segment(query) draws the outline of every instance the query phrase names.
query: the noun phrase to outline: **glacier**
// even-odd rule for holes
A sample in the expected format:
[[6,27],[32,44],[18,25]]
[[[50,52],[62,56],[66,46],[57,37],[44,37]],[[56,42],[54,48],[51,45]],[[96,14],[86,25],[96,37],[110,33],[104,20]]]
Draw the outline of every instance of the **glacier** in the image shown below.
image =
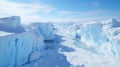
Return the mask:
[[40,22],[35,22],[28,25],[22,25],[20,16],[11,16],[13,17],[0,18],[0,63],[0,67],[120,67],[120,22],[115,19],[111,19],[106,21],[96,22],[81,23],[73,22],[64,23],[44,22],[46,23]]

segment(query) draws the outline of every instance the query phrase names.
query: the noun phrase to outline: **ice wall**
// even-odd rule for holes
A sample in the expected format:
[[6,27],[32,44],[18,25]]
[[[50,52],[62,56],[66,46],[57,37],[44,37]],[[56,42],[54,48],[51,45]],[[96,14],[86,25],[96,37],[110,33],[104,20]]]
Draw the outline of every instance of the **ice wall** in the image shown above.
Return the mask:
[[51,22],[46,22],[48,23],[34,23],[30,25],[26,26],[27,31],[30,31],[35,33],[39,35],[40,33],[44,38],[44,40],[54,40],[54,36],[53,25]]
[[94,22],[95,23],[90,23],[84,24],[80,27],[79,32],[78,32],[81,37],[80,41],[87,45],[89,48],[93,48],[93,49],[97,50],[98,54],[105,55],[115,56],[120,57],[120,48],[119,43],[120,45],[120,41],[119,34],[120,36],[119,32],[120,34],[120,30],[119,26],[120,28],[119,22],[114,19],[110,20],[104,23],[106,23],[106,24]]
[[39,54],[38,53],[40,54],[41,49],[45,48],[44,47],[44,40],[42,35],[40,34],[38,35],[34,32],[28,31],[26,32],[23,27],[22,27],[20,23],[21,21],[20,17],[18,16],[11,16],[13,17],[0,18],[0,32],[9,33],[13,33],[15,34],[11,34],[4,36],[0,36],[0,67],[17,67],[22,65],[26,63],[31,61],[32,60],[36,59],[38,56],[39,58],[39,55],[36,57],[36,53]]
[[49,23],[42,24],[41,27],[40,25],[38,29],[40,33],[44,36],[44,40],[53,40],[54,38],[53,28],[51,27],[53,27],[52,23],[49,22]]
[[67,33],[67,35],[71,36],[78,41],[80,41],[79,46],[82,46],[80,47],[86,50],[88,50],[94,53],[105,56],[115,56],[119,58],[120,58],[120,22],[118,22],[118,21],[114,19],[110,19],[110,20],[102,22],[96,22],[80,23],[72,23],[74,24],[66,23],[62,23],[59,25],[57,25],[62,27],[60,28],[66,29],[65,33]]
[[6,66],[10,67],[9,66],[13,67],[15,66],[19,66],[29,61],[31,56],[30,56],[32,52],[34,53],[35,51],[39,51],[44,48],[43,37],[41,36],[37,36],[33,33],[29,32],[25,32],[23,33],[18,34],[2,37],[0,37],[0,67],[8,67]]

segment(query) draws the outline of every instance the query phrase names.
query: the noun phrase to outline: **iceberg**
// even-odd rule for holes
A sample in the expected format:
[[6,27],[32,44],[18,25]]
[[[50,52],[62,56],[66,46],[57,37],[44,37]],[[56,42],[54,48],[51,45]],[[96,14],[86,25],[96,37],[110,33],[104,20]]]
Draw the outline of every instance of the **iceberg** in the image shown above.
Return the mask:
[[3,31],[7,32],[16,33],[24,32],[25,31],[23,27],[22,27],[20,23],[21,21],[20,16],[14,16],[10,17],[0,18],[0,30]]
[[120,22],[113,18],[106,21],[103,21],[102,24],[104,24],[104,25],[109,27],[110,28],[115,28],[120,27]]

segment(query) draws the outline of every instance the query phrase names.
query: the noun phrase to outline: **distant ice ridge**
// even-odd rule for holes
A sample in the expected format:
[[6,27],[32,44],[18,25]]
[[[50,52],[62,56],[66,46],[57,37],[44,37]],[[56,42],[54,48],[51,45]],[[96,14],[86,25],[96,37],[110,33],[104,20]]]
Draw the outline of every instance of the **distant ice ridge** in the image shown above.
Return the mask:
[[112,19],[109,20],[104,23],[106,23],[110,26],[108,27],[115,28],[120,27],[120,22],[119,22],[116,20],[112,18]]
[[13,33],[18,33],[26,31],[24,29],[20,24],[21,20],[20,16],[14,16],[10,17],[0,18],[0,30]]

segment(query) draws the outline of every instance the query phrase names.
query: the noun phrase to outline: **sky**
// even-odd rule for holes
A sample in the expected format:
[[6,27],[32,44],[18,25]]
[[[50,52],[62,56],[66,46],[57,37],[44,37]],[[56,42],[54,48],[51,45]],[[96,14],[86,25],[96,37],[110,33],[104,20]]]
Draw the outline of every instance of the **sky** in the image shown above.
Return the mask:
[[38,22],[84,22],[95,21],[106,20],[112,18],[114,18],[120,20],[120,7],[119,9],[120,4],[120,0],[0,0],[0,17],[13,16],[21,16],[22,22],[23,23],[36,22],[40,21]]

